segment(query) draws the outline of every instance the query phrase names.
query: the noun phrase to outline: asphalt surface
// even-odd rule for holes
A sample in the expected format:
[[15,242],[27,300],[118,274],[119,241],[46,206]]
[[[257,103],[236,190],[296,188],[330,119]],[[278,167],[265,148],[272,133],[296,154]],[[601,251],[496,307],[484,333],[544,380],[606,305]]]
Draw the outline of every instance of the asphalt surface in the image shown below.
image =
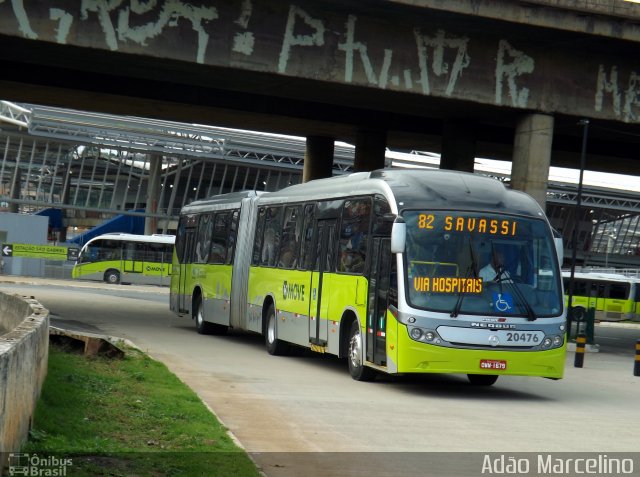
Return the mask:
[[470,387],[465,377],[449,375],[418,376],[402,378],[382,377],[372,384],[352,381],[343,361],[305,351],[285,358],[267,355],[260,336],[236,331],[222,337],[197,335],[190,319],[176,317],[168,310],[168,288],[1,276],[0,291],[34,295],[50,312],[53,324],[74,329],[104,333],[125,338],[164,363],[199,395],[269,476],[362,475],[436,475],[423,469],[439,470],[438,475],[479,475],[486,452],[633,452],[637,450],[638,389],[640,378],[632,375],[634,340],[640,339],[640,324],[599,325],[597,331],[600,353],[587,353],[584,369],[573,368],[573,352],[568,353],[564,380],[557,381],[519,377],[503,377],[491,388]]

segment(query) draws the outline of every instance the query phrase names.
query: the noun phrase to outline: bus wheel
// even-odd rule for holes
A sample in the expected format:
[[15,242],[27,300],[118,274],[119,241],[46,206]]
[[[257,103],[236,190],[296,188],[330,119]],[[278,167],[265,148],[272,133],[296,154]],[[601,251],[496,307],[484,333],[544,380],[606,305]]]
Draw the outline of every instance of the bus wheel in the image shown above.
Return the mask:
[[104,277],[104,281],[111,284],[116,284],[120,283],[120,275],[118,271],[116,270],[111,269],[106,271]]
[[205,321],[204,316],[204,303],[201,297],[198,297],[196,303],[194,316],[196,327],[197,332],[204,335],[213,334],[225,334],[228,328],[226,326]]
[[375,377],[375,371],[363,364],[362,355],[362,342],[360,330],[357,320],[354,320],[351,326],[348,351],[348,361],[349,371],[353,379],[360,381],[372,381]]
[[473,385],[480,386],[491,386],[497,381],[498,377],[497,375],[487,375],[471,374],[467,374],[469,382]]
[[273,304],[271,304],[268,309],[266,318],[265,343],[266,348],[269,354],[274,355],[283,355],[288,351],[289,345],[281,340],[277,339],[277,321]]

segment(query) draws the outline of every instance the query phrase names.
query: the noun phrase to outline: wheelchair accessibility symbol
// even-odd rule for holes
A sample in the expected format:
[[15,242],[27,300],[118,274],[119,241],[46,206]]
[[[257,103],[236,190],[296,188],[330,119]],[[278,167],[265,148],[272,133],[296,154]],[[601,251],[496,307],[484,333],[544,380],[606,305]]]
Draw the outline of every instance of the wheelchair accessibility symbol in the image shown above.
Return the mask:
[[512,312],[513,308],[513,297],[508,293],[493,293],[493,297],[492,300],[494,308],[498,311],[502,313],[508,313]]

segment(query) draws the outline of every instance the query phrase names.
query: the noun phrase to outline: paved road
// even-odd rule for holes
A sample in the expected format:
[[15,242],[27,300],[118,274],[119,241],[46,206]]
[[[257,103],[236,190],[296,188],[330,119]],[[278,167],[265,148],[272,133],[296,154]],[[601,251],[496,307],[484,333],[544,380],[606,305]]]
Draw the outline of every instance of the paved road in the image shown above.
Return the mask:
[[[223,337],[197,335],[189,319],[175,317],[168,309],[168,291],[164,288],[51,282],[48,286],[39,281],[2,277],[0,291],[32,295],[48,308],[54,321],[69,327],[82,327],[129,339],[166,365],[199,394],[270,476],[299,475],[392,475],[416,475],[422,453],[461,451],[481,453],[546,452],[637,452],[640,433],[637,426],[640,378],[632,375],[634,353],[632,345],[640,336],[639,326],[625,329],[598,327],[596,334],[604,352],[587,354],[583,369],[573,368],[573,353],[568,353],[565,379],[558,381],[519,377],[503,377],[491,388],[471,387],[464,376],[445,375],[395,379],[387,377],[370,384],[352,381],[342,360],[305,352],[286,357],[268,356],[259,336],[235,331]],[[441,454],[428,454],[430,467]],[[359,464],[375,471],[361,474]],[[448,458],[445,466],[463,458]],[[477,459],[468,465],[477,466]]]

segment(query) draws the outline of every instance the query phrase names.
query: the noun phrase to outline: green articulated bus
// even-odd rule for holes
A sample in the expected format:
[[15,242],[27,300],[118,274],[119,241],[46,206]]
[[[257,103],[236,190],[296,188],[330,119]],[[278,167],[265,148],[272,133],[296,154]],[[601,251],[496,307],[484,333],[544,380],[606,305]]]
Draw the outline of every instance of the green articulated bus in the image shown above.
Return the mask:
[[194,202],[183,208],[178,228],[171,281],[170,306],[175,313],[193,318],[199,333],[224,333],[229,327],[263,334],[269,354],[284,354],[293,345],[346,358],[353,379],[370,380],[379,372],[394,374],[417,373],[463,373],[475,384],[492,385],[500,375],[538,376],[556,379],[563,377],[566,347],[566,317],[558,252],[562,250],[541,207],[528,195],[508,189],[493,179],[457,171],[423,170],[381,170],[317,180],[268,193],[247,192],[224,195]]
[[163,285],[170,285],[173,249],[175,239],[175,235],[140,235],[121,233],[108,233],[96,237],[88,241],[82,248],[72,271],[72,278],[98,280],[113,284],[122,283]]
[[[580,314],[591,308],[595,310],[595,319],[602,321],[640,320],[640,279],[618,274],[591,272],[592,273],[576,272],[574,276],[574,287],[572,305]],[[569,271],[562,271],[566,295],[564,304],[567,304],[571,275]]]

